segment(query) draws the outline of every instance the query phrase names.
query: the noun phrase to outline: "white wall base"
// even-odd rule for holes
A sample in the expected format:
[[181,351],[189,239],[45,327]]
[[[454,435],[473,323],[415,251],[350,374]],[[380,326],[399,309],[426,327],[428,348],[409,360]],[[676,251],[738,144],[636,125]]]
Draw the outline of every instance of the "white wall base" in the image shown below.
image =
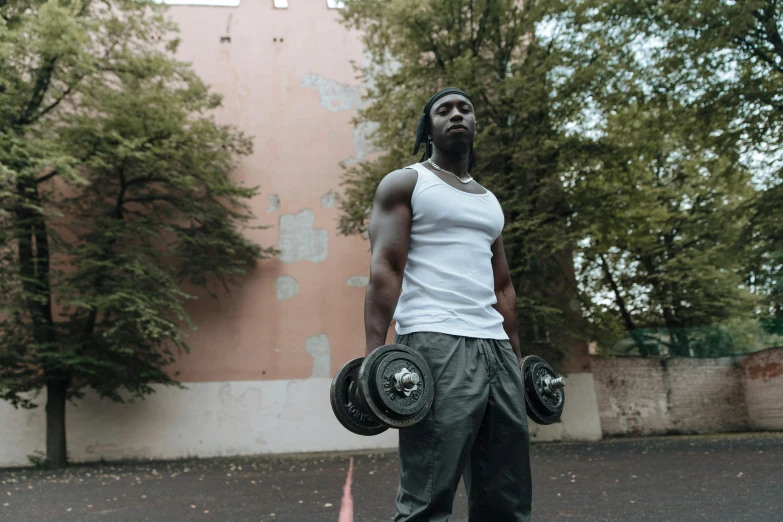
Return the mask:
[[[89,394],[75,405],[69,403],[66,418],[69,457],[72,462],[130,459],[161,459],[377,449],[397,447],[397,430],[389,430],[378,436],[364,437],[349,433],[335,418],[329,402],[329,378],[312,378],[304,380],[247,381],[187,384],[185,390],[163,387],[145,400],[126,404],[116,404]],[[573,374],[567,378],[567,400],[562,422],[546,427],[537,426],[530,421],[532,440],[594,440],[601,437],[593,382],[591,374]],[[45,450],[45,433],[44,396],[38,409],[27,411],[17,410],[0,400],[0,466],[29,465],[27,455]]]
[[529,420],[528,422],[532,441],[591,441],[600,440],[602,436],[597,400],[592,373],[575,373],[565,377],[566,386],[565,390],[566,399],[562,416],[560,422],[545,426],[538,425]]
[[[393,429],[378,436],[364,437],[348,432],[334,417],[329,400],[330,378],[301,380],[246,381],[186,384],[186,390],[162,387],[144,400],[126,404],[116,404],[89,394],[75,405],[69,403],[66,418],[69,458],[74,462],[127,459],[163,459],[371,449],[397,447],[397,433]],[[29,411],[14,410],[8,403],[0,402],[0,466],[28,465],[27,455],[45,450],[45,417],[43,396],[39,408]]]

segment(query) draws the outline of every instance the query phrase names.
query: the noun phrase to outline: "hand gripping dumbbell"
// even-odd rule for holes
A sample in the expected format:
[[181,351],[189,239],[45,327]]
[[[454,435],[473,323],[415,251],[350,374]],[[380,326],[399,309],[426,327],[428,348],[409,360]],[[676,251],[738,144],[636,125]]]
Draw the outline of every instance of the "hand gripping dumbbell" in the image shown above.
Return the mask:
[[562,415],[565,399],[564,389],[565,385],[563,378],[558,376],[550,365],[545,362],[540,356],[525,356],[520,363],[523,378],[525,401],[528,416],[536,423],[542,425],[547,425],[558,421]]
[[431,407],[434,395],[434,381],[426,361],[415,350],[403,345],[391,344],[378,347],[367,357],[354,359],[346,363],[338,372],[331,383],[330,398],[332,408],[339,422],[348,430],[359,435],[372,436],[392,428],[408,427],[422,420]]

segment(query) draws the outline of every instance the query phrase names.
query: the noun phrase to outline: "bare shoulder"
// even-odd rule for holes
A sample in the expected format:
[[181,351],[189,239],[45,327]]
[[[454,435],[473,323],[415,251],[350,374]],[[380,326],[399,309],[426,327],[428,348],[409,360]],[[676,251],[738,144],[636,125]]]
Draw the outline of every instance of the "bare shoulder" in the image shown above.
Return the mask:
[[378,186],[376,193],[376,202],[383,206],[392,206],[404,202],[409,204],[418,178],[418,173],[412,169],[400,169],[387,174],[381,181]]

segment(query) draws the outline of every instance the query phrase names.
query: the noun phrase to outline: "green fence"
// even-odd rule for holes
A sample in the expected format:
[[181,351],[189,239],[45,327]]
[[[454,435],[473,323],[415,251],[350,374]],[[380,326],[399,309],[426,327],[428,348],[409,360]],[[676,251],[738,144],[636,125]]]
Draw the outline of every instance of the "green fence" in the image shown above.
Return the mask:
[[609,356],[677,357],[710,358],[745,354],[773,347],[783,346],[783,336],[772,333],[756,321],[748,322],[744,321],[725,325],[689,328],[640,328],[627,333],[624,337],[600,347],[599,354]]

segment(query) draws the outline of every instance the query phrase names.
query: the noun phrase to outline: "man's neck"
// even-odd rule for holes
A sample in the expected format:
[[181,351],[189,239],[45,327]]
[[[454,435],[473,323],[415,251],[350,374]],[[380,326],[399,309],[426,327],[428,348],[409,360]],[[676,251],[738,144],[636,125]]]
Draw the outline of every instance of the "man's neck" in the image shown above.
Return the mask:
[[454,153],[445,153],[435,148],[430,159],[441,168],[451,172],[461,177],[466,177],[468,174],[469,156],[469,152],[453,154]]

